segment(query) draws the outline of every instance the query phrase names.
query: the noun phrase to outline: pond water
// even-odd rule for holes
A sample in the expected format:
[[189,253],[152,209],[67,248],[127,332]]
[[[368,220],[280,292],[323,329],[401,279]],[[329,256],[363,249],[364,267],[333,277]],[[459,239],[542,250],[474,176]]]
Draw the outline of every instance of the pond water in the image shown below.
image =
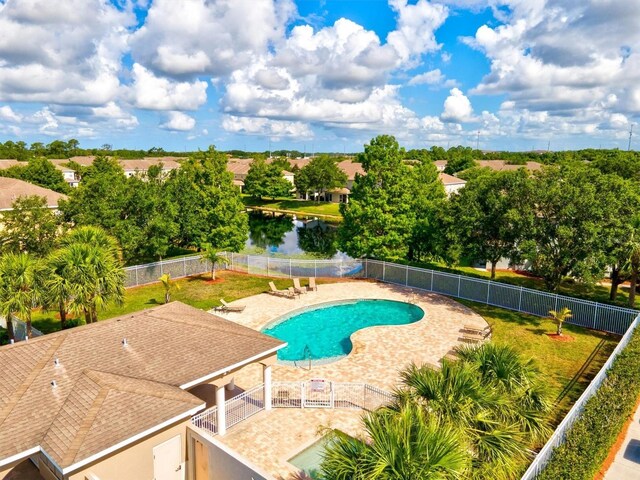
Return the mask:
[[286,216],[273,217],[252,211],[249,215],[249,237],[245,245],[244,253],[255,254],[269,254],[294,257],[308,257],[328,259],[350,259],[347,255],[339,251],[337,245],[337,228],[320,220],[300,220]]

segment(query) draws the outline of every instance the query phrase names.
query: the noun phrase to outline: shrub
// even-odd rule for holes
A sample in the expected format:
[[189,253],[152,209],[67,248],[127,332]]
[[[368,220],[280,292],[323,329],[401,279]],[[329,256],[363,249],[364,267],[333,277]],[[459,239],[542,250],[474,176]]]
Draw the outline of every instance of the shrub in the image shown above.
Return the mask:
[[86,324],[85,323],[82,319],[78,318],[73,318],[75,319],[70,319],[65,322],[64,329],[68,329],[76,327],[82,325]]
[[634,410],[640,391],[640,332],[637,328],[629,343],[615,361],[600,389],[586,402],[584,410],[568,432],[564,443],[555,449],[547,466],[537,480],[592,480],[609,453],[624,425]]

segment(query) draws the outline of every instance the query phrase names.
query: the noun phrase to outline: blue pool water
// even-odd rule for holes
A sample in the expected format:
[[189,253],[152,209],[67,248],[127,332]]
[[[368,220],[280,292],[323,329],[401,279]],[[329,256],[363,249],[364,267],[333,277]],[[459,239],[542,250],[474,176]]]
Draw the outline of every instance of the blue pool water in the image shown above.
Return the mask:
[[287,342],[288,346],[278,351],[278,359],[288,361],[304,360],[308,359],[317,360],[345,356],[352,350],[350,336],[356,331],[366,327],[386,325],[401,325],[416,322],[423,317],[424,311],[418,306],[402,302],[386,300],[353,300],[355,301],[326,304],[277,320],[274,324],[263,329],[263,333]]

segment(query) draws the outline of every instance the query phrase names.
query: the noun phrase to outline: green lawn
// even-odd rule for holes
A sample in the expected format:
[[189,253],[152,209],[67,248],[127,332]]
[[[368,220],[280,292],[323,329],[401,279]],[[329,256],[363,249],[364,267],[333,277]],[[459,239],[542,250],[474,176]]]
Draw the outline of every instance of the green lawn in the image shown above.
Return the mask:
[[289,213],[295,213],[307,215],[326,215],[336,217],[336,220],[340,220],[341,216],[339,210],[339,204],[327,202],[319,202],[291,199],[282,199],[268,200],[262,199],[258,200],[248,196],[243,196],[243,201],[246,206],[254,206],[268,208],[283,211]]
[[563,333],[575,338],[570,342],[560,342],[550,339],[546,334],[555,332],[556,326],[551,320],[507,310],[474,302],[455,299],[471,308],[483,317],[493,327],[492,341],[513,345],[525,356],[534,358],[539,368],[548,380],[548,385],[557,404],[554,414],[554,424],[559,422],[599,370],[614,349],[619,337],[564,324]]

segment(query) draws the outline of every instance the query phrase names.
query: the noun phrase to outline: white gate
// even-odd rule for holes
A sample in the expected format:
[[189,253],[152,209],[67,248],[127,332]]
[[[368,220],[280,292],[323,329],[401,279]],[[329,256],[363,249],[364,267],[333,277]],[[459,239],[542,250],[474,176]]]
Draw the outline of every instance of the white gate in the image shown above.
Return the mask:
[[327,381],[324,379],[312,379],[309,381],[304,383],[304,407],[315,408],[333,408],[333,387],[332,382]]

